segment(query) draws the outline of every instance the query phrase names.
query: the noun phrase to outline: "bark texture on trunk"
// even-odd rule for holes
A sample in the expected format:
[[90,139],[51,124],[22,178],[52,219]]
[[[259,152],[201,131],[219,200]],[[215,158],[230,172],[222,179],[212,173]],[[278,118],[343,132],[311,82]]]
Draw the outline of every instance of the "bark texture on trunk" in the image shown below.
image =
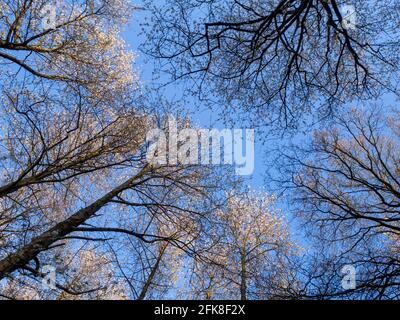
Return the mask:
[[34,238],[33,238],[31,242],[0,261],[0,280],[16,270],[25,266],[41,252],[48,249],[52,244],[74,231],[74,229],[82,224],[95,215],[98,211],[112,200],[116,196],[123,191],[136,185],[141,178],[148,172],[147,167],[133,177],[117,187],[87,207],[81,209],[65,220],[57,224],[49,230]]

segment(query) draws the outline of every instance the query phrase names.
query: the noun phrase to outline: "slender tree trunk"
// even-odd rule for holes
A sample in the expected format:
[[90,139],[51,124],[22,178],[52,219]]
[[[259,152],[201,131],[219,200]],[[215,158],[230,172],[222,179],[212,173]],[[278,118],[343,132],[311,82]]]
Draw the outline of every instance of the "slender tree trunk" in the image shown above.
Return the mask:
[[57,241],[74,231],[74,229],[95,215],[98,211],[112,200],[116,196],[123,191],[134,186],[139,183],[137,180],[144,176],[148,170],[146,166],[143,170],[133,177],[111,191],[101,198],[86,207],[81,209],[64,221],[59,223],[47,231],[35,238],[28,244],[0,261],[0,281],[8,274],[13,272],[18,269],[23,267],[39,254],[42,251],[46,250]]
[[213,280],[214,278],[211,274],[209,284],[207,288],[205,300],[212,300],[213,296]]
[[240,288],[241,300],[247,300],[247,280],[246,261],[246,257],[244,253],[241,256],[241,283]]
[[166,244],[163,244],[159,251],[155,265],[153,266],[149,276],[148,277],[145,284],[144,285],[140,294],[137,299],[138,300],[144,300],[145,297],[150,287],[153,282],[153,280],[159,267],[159,265],[165,252],[168,245],[168,243],[164,243]]

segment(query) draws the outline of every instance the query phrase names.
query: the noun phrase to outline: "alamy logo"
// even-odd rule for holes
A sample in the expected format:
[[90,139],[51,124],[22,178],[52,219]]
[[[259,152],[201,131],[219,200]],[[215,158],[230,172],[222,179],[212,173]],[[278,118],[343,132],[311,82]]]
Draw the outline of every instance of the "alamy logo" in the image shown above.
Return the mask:
[[342,267],[341,272],[343,274],[345,274],[342,279],[341,284],[343,289],[346,290],[352,290],[356,289],[356,270],[354,266],[352,265],[346,265]]
[[42,24],[43,29],[45,30],[52,29],[56,28],[56,18],[57,14],[56,9],[57,11],[58,2],[54,3],[56,4],[47,4],[42,7],[40,13]]
[[[41,22],[43,30],[56,29],[57,25],[64,22],[62,15],[63,1],[61,0],[55,0],[42,6],[40,9],[39,15]],[[95,5],[94,0],[87,0],[85,4],[84,13],[89,15],[95,11]],[[73,13],[69,13],[69,18],[72,18]]]
[[167,132],[158,128],[150,130],[147,135],[146,140],[148,147],[146,157],[147,161],[152,164],[167,165],[175,165],[179,164],[188,165],[195,165],[199,164],[204,165],[235,165],[235,174],[242,175],[251,175],[254,170],[254,129],[200,129],[186,128],[179,130],[175,118],[169,116]]
[[45,288],[54,290],[55,288],[56,290],[56,269],[54,266],[48,265],[46,265],[42,267],[41,271],[43,275],[42,284]]
[[347,5],[343,5],[341,9],[342,19],[342,27],[345,29],[352,30],[356,29],[357,18],[355,6],[351,5],[345,4]]

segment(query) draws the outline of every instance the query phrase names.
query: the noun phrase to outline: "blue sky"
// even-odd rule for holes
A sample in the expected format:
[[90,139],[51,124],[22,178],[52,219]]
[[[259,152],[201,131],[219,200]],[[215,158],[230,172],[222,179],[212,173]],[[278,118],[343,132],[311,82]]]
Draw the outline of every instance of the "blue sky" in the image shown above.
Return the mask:
[[[134,13],[129,25],[123,30],[123,37],[129,48],[135,52],[136,58],[134,67],[138,74],[143,85],[151,85],[153,68],[153,61],[143,53],[139,52],[139,46],[145,39],[140,36],[140,23],[143,22],[148,12],[143,10],[139,10]],[[189,99],[185,108],[191,115],[192,122],[201,128],[215,128],[220,129],[224,128],[223,121],[219,119],[218,114],[207,109],[205,110],[198,110],[195,106],[195,102],[191,103]],[[254,171],[253,175],[248,177],[248,183],[251,187],[258,188],[262,188],[264,184],[264,174],[266,171],[266,167],[264,163],[264,159],[265,151],[261,143],[257,138],[260,138],[259,134],[256,130],[255,137],[255,148]],[[165,94],[171,97],[180,95],[183,91],[182,84],[176,83],[171,83],[165,89]],[[168,76],[163,77],[159,81],[163,81],[168,82]],[[158,0],[154,3],[161,2],[163,1]]]
[[[123,31],[123,36],[128,46],[137,55],[134,67],[138,74],[143,85],[152,85],[153,60],[139,51],[139,45],[147,40],[139,34],[141,29],[140,24],[145,21],[145,17],[149,17],[149,12],[145,10],[137,10],[133,15],[129,24]],[[266,172],[271,169],[266,165],[266,158],[268,154],[268,150],[270,150],[282,141],[274,139],[265,139],[265,133],[255,130],[255,147],[254,172],[252,176],[248,177],[247,183],[251,188],[262,189],[266,186]],[[224,127],[223,121],[218,118],[218,113],[207,110],[199,111],[193,98],[188,98],[184,108],[187,112],[191,114],[191,119],[196,126],[204,128],[215,128],[220,129]],[[285,212],[290,223],[291,228],[296,240],[305,246],[303,233],[296,221],[294,221],[290,213],[290,208],[287,203],[287,199],[282,199],[277,205]],[[184,91],[182,82],[178,83],[177,82],[168,85],[165,89],[164,95],[171,97],[180,96]],[[392,104],[395,102],[391,97],[386,97],[381,100],[384,104]],[[166,76],[162,76],[157,82],[169,82],[170,79]],[[300,133],[295,142],[299,142],[298,138],[303,139],[308,137]],[[162,4],[164,0],[154,0],[153,5]],[[140,7],[140,0],[134,0]],[[267,145],[263,144],[261,140],[266,141]]]
[[[133,15],[131,21],[123,30],[123,36],[128,46],[135,54],[136,58],[134,67],[138,74],[141,82],[144,86],[153,84],[152,76],[154,69],[154,61],[139,50],[139,46],[147,39],[140,35],[141,28],[140,24],[145,22],[145,18],[150,16],[150,12],[143,10],[137,10]],[[254,172],[252,176],[249,176],[246,182],[250,187],[257,189],[264,189],[269,192],[266,172],[273,170],[266,163],[272,159],[274,155],[272,150],[279,145],[289,141],[288,138],[281,139],[278,137],[266,137],[261,128],[260,131],[255,130],[255,147]],[[183,109],[190,114],[193,123],[200,128],[215,128],[220,129],[225,127],[223,121],[219,119],[218,112],[212,112],[204,107],[204,110],[198,111],[198,102],[185,96],[186,103]],[[278,203],[278,207],[280,207],[287,217],[294,237],[301,245],[306,246],[306,241],[303,230],[299,226],[298,221],[294,220],[290,212],[290,206],[287,198],[282,197]],[[183,82],[169,83],[165,88],[164,94],[169,97],[181,97],[184,91]],[[379,98],[379,103],[386,106],[395,105],[396,102],[393,96],[387,95]],[[310,138],[309,133],[305,134],[300,133],[290,139],[299,144],[303,143]],[[167,75],[162,75],[156,82],[166,83],[171,81]],[[362,103],[353,101],[348,103],[348,106],[353,106],[362,107]],[[162,5],[163,0],[154,0],[153,5]],[[132,0],[140,7],[142,0]],[[313,126],[304,129],[308,131]]]
[[[138,74],[141,82],[144,86],[152,84],[152,73],[154,69],[154,61],[139,50],[140,44],[147,40],[139,34],[141,29],[140,23],[144,22],[145,18],[149,16],[149,11],[141,10],[134,12],[130,22],[123,30],[123,37],[129,49],[135,53],[136,57],[134,67]],[[254,171],[252,175],[246,177],[246,183],[250,188],[254,188],[259,190],[265,188],[266,174],[269,168],[266,164],[266,160],[268,146],[264,145],[261,140],[263,133],[255,131]],[[185,108],[191,115],[192,121],[198,126],[202,128],[215,128],[220,129],[225,127],[223,121],[219,119],[218,114],[207,109],[200,111],[195,107],[195,102],[191,103],[189,99]],[[277,205],[282,211],[289,221],[289,225],[293,235],[297,242],[305,246],[303,233],[295,220],[291,216],[286,199],[281,199]],[[182,83],[171,83],[165,89],[165,94],[171,97],[178,96],[183,92],[183,88]],[[168,82],[169,78],[166,75],[158,80]],[[154,4],[163,2],[160,0],[155,0]],[[268,143],[274,143],[273,141]]]
[[[154,61],[139,50],[139,46],[145,41],[144,37],[140,35],[140,23],[150,14],[144,10],[139,10],[134,13],[130,23],[123,29],[123,37],[129,49],[135,52],[136,57],[134,67],[138,74],[141,82],[144,86],[153,84],[152,73],[154,69]],[[255,132],[254,161],[254,173],[250,176],[246,176],[246,184],[251,188],[260,190],[264,190],[266,185],[266,173],[269,169],[266,164],[267,150],[275,144],[271,140],[269,147],[262,143],[261,138],[262,132]],[[195,102],[191,103],[189,98],[188,104],[184,107],[191,115],[192,122],[201,128],[214,128],[219,129],[224,128],[223,121],[219,119],[218,114],[207,109],[200,111],[195,106]],[[291,215],[287,199],[283,198],[278,201],[277,205],[286,217],[289,223],[289,227],[296,242],[302,246],[307,247],[304,235],[296,220]],[[172,97],[180,96],[183,91],[182,83],[171,83],[165,89],[165,95]],[[168,82],[170,80],[166,75],[158,80]],[[155,0],[155,3],[161,3],[163,0]]]

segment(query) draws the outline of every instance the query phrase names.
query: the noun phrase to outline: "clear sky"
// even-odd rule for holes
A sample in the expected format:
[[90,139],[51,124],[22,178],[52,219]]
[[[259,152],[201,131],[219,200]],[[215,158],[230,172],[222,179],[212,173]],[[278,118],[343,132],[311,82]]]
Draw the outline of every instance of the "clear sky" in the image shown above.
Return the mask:
[[[145,10],[137,10],[133,15],[131,21],[123,30],[123,37],[129,49],[135,52],[136,58],[134,67],[139,76],[141,82],[144,86],[152,84],[152,74],[154,70],[154,61],[139,50],[139,46],[147,39],[140,35],[141,28],[140,24],[144,22],[146,17],[149,17],[149,12]],[[265,140],[265,133],[255,130],[254,170],[253,175],[246,177],[246,182],[251,188],[260,189],[264,189],[266,180],[266,173],[269,169],[266,163],[267,152],[273,145],[266,146],[261,140]],[[219,129],[224,128],[223,121],[218,118],[218,114],[207,110],[199,111],[195,105],[194,100],[192,104],[189,98],[185,109],[191,113],[191,119],[199,128],[215,128]],[[304,239],[303,234],[291,216],[288,209],[287,201],[283,198],[278,204],[288,218],[291,229],[296,240],[303,243]],[[170,83],[165,89],[165,94],[171,97],[179,96],[184,91],[181,83]],[[160,78],[157,82],[163,82],[167,83],[170,79],[166,76]],[[154,0],[154,3],[159,2],[161,4],[162,0]],[[140,7],[140,0],[136,1]],[[270,144],[275,143],[271,140]]]
[[[144,21],[145,17],[150,14],[144,10],[139,10],[134,13],[129,25],[124,29],[123,36],[129,48],[134,51],[137,56],[134,67],[138,74],[139,74],[140,80],[144,85],[151,83],[152,79],[153,65],[154,61],[143,53],[139,52],[139,46],[145,39],[140,36],[140,23]],[[191,113],[191,119],[199,128],[213,128],[220,129],[224,128],[224,124],[218,117],[217,113],[210,112],[209,110],[203,110],[199,111],[189,99],[187,104],[184,109]],[[264,173],[267,171],[264,163],[265,150],[259,140],[261,134],[256,131],[255,136],[255,148],[254,171],[253,175],[248,177],[249,181],[248,184],[256,188],[261,188],[264,183]],[[180,83],[171,83],[165,89],[165,94],[171,97],[181,94],[183,89]],[[168,82],[169,79],[165,75],[165,79],[162,78],[158,81],[163,81]],[[159,0],[155,0],[155,2],[163,2]]]

